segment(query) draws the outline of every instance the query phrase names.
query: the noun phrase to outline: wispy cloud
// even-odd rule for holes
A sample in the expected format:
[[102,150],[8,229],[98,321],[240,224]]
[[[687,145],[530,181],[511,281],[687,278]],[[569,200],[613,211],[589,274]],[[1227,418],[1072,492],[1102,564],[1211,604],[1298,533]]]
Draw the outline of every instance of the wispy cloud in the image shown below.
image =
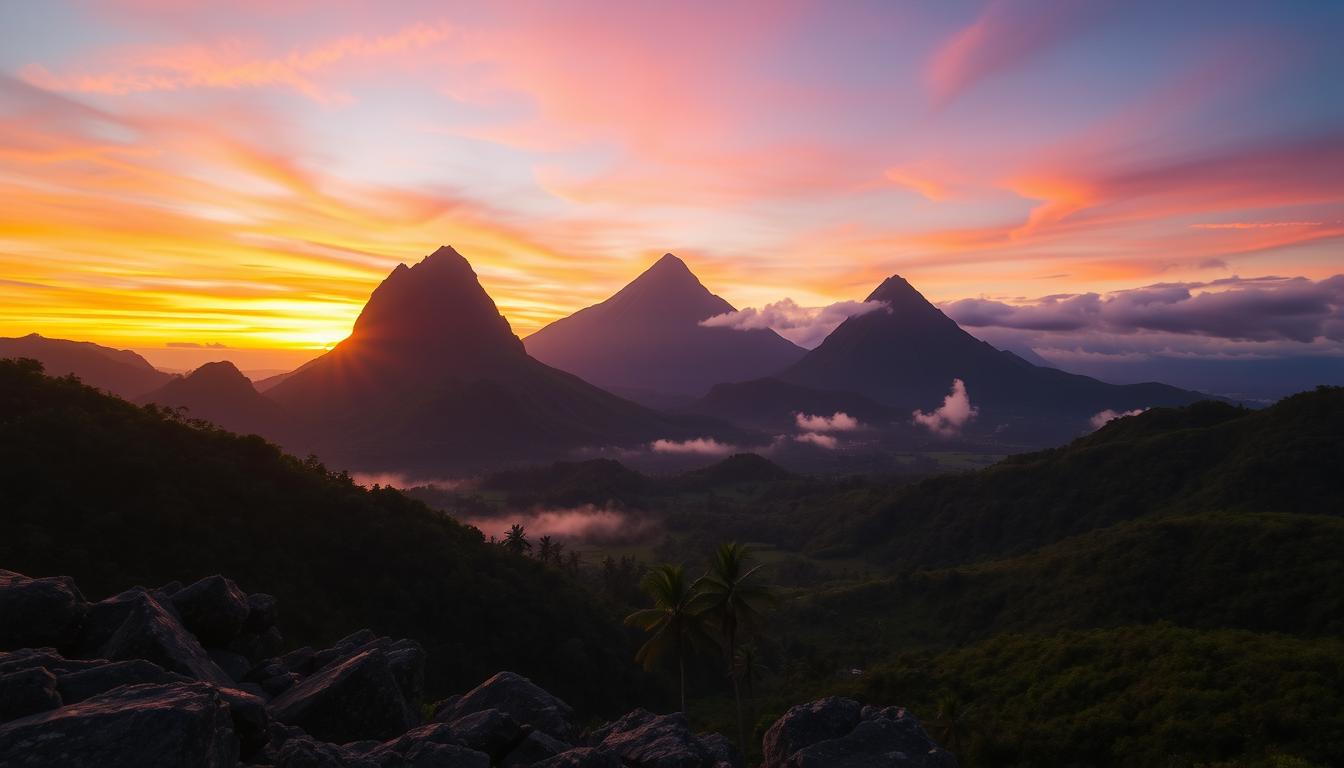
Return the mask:
[[978,408],[972,405],[964,382],[960,379],[954,379],[950,393],[944,399],[943,403],[939,408],[927,413],[921,410],[913,411],[912,420],[914,424],[925,427],[935,434],[944,437],[953,437],[959,435],[966,424],[978,415]]
[[1146,407],[1122,412],[1118,412],[1110,409],[1103,410],[1093,415],[1089,420],[1093,430],[1099,429],[1111,421],[1120,418],[1138,415],[1146,411]]
[[736,446],[710,438],[697,438],[683,441],[676,441],[665,439],[659,439],[650,444],[650,449],[656,453],[684,455],[719,456],[727,456],[739,450]]
[[856,301],[844,301],[821,307],[802,307],[792,299],[786,298],[759,308],[750,307],[704,319],[700,324],[707,327],[721,327],[741,330],[772,329],[799,345],[808,348],[814,347],[848,318],[888,309],[884,303],[879,301],[862,302]]
[[862,425],[857,419],[843,412],[836,411],[832,416],[806,414],[801,412],[795,414],[795,420],[797,427],[801,430],[809,432],[838,432],[858,430]]

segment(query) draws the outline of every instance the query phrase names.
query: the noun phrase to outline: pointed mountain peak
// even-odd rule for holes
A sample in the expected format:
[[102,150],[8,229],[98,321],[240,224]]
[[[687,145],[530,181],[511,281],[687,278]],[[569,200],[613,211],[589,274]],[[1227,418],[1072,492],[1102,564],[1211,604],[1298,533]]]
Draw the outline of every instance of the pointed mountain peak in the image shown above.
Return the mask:
[[205,384],[236,384],[244,381],[250,389],[251,381],[229,360],[205,363],[185,376],[183,380]]
[[521,352],[521,344],[480,282],[468,261],[450,246],[443,246],[412,266],[401,264],[375,289],[355,323],[349,340],[358,344],[410,346],[427,355],[441,354],[449,350],[507,348]]
[[665,272],[673,270],[690,274],[690,270],[683,260],[670,252],[664,254],[648,271],[660,270]]
[[655,285],[666,288],[676,287],[696,289],[708,293],[698,279],[683,260],[671,253],[667,253],[658,260],[629,284],[628,288],[640,285]]
[[883,301],[895,307],[906,305],[913,303],[932,305],[909,282],[899,275],[892,275],[884,280],[870,295],[866,301]]

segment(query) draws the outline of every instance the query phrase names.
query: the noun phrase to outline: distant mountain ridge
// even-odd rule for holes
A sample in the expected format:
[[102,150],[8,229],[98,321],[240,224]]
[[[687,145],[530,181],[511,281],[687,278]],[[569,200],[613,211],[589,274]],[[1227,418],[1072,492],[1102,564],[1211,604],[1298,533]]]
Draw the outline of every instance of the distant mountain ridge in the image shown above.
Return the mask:
[[[969,429],[982,433],[993,432],[1041,445],[1076,437],[1090,416],[1104,410],[1124,411],[1155,406],[1183,405],[1202,399],[1203,395],[1160,384],[1112,385],[1093,379],[1031,364],[1016,354],[998,349],[964,331],[899,275],[887,278],[866,300],[884,302],[889,309],[853,316],[843,322],[819,346],[773,378],[808,392],[816,400],[817,392],[850,393],[887,407],[907,422],[914,410],[932,411],[940,406],[956,380],[963,380],[971,405],[979,410]],[[783,414],[793,405],[780,399],[781,387],[766,380],[722,387],[690,410],[724,415],[736,407],[761,409],[761,403],[772,399]]]
[[645,392],[650,403],[658,402],[653,394],[701,396],[718,383],[751,379],[777,372],[802,358],[806,351],[769,329],[743,331],[702,326],[700,321],[735,310],[733,306],[707,289],[681,259],[669,253],[610,298],[554,322],[523,340],[529,353],[540,360],[596,384],[638,398]]
[[150,403],[173,408],[185,408],[189,417],[207,420],[226,429],[243,434],[262,434],[282,436],[288,433],[288,419],[278,404],[258,393],[251,381],[232,362],[220,361],[205,364],[183,377],[175,378],[161,388],[135,399],[141,403]]
[[531,357],[481,285],[467,260],[445,245],[414,266],[399,265],[373,292],[349,337],[326,354],[288,376],[265,393],[293,417],[303,437],[290,446],[363,469],[429,469],[464,468],[502,462],[553,459],[575,449],[644,444],[659,439],[690,439],[729,429],[707,420],[661,414],[622,399]]
[[42,362],[46,371],[52,376],[77,375],[87,384],[126,398],[134,398],[163,386],[173,379],[172,375],[158,370],[141,356],[129,350],[118,350],[92,343],[49,338],[33,333],[22,337],[0,338],[0,358],[31,358]]

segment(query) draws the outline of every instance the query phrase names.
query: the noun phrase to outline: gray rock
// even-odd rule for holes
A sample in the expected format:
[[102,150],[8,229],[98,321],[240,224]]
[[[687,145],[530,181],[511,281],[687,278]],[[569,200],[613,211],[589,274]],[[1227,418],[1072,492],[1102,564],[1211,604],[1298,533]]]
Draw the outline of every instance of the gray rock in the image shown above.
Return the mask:
[[739,750],[726,736],[716,733],[705,733],[697,737],[713,765],[722,768],[744,768],[745,762]]
[[164,684],[176,682],[189,682],[189,678],[167,671],[155,664],[140,659],[114,662],[104,662],[91,668],[58,674],[57,685],[64,703],[69,704],[76,703],[107,692],[124,685],[153,684]]
[[853,730],[860,720],[862,708],[858,702],[847,698],[829,697],[790,708],[783,716],[772,725],[763,738],[763,768],[781,768],[790,756],[802,749],[818,742],[841,737]]
[[60,707],[63,703],[57,688],[55,676],[45,668],[31,668],[0,676],[0,722],[6,722]]
[[704,744],[691,730],[684,716],[680,713],[657,715],[641,709],[632,712],[594,732],[589,740],[599,740],[597,746],[614,753],[627,765],[639,768],[712,768],[715,762]]
[[511,672],[500,672],[460,698],[444,716],[451,721],[473,713],[495,708],[523,725],[528,725],[562,741],[572,742],[576,735],[573,710],[570,706],[524,677]]
[[111,660],[145,659],[155,663],[169,671],[222,686],[231,686],[233,682],[208,656],[196,638],[184,628],[174,615],[164,608],[148,593],[141,590],[127,601],[132,605],[121,625],[102,647],[99,656]]
[[14,572],[0,570],[0,650],[50,646],[63,649],[71,648],[76,642],[88,611],[87,602],[69,577],[30,578]]
[[207,648],[206,652],[210,659],[233,681],[242,681],[250,671],[253,666],[245,656],[228,650],[216,648]]
[[[493,763],[489,755],[458,742],[447,724],[429,724],[415,729],[366,753],[386,768],[397,766],[412,766],[419,768],[488,768]],[[355,745],[346,745],[347,750]]]
[[278,608],[276,598],[268,594],[260,593],[255,593],[247,596],[246,601],[248,609],[248,613],[245,623],[245,629],[259,634],[276,625],[278,620]]
[[[82,657],[95,657],[100,655],[102,647],[107,643],[145,596],[153,596],[142,587],[135,587],[90,605],[80,641],[78,655]],[[170,603],[165,605],[159,600],[160,605],[172,611]]]
[[573,745],[552,737],[541,731],[534,730],[526,735],[505,757],[500,764],[502,768],[524,768],[555,756],[571,749]]
[[300,726],[317,738],[333,741],[350,741],[362,739],[387,739],[403,733],[418,723],[418,718],[405,700],[384,654],[375,648],[338,663],[329,665],[278,696],[270,705],[271,716],[287,724]]
[[615,754],[599,748],[585,747],[579,747],[561,753],[540,762],[533,764],[532,768],[625,768],[620,760]]
[[334,744],[317,741],[307,737],[288,738],[277,751],[273,759],[274,768],[384,768],[377,761]]
[[218,689],[229,708],[234,731],[239,741],[241,757],[248,758],[260,752],[269,742],[270,738],[268,713],[264,699],[239,689],[226,687]]
[[171,603],[179,615],[182,623],[202,644],[221,647],[226,646],[241,633],[250,613],[247,597],[234,582],[220,575],[214,575],[202,579],[173,593],[170,598]]
[[518,722],[508,715],[495,709],[489,709],[464,716],[447,724],[451,737],[459,743],[489,755],[493,761],[498,762],[511,750],[516,746],[523,736],[522,728]]
[[237,746],[227,705],[217,689],[201,683],[178,683],[166,685],[142,685],[123,687],[74,705],[70,705],[0,725],[0,764],[8,768],[33,768],[53,766],[97,766],[101,768],[232,768],[237,762]]
[[7,674],[27,669],[45,668],[54,673],[80,670],[100,666],[107,662],[100,660],[74,660],[65,658],[53,648],[28,648],[10,652],[0,652],[0,675]]
[[770,728],[764,740],[765,768],[871,768],[894,766],[900,768],[957,768],[956,759],[932,741],[917,720],[903,708],[891,707],[884,709],[864,707],[849,699],[831,698],[793,707]]

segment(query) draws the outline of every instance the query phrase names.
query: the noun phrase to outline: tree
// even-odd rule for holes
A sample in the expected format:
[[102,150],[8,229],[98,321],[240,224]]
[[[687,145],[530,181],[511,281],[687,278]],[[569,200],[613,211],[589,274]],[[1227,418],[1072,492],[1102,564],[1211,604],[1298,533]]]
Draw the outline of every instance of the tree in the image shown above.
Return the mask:
[[756,684],[770,671],[760,650],[754,643],[746,643],[739,647],[733,660],[733,668],[732,672],[736,677],[747,701],[748,721],[755,722],[755,714],[753,704]]
[[964,715],[959,699],[953,694],[949,693],[939,699],[937,707],[936,718],[929,724],[933,726],[938,740],[941,746],[954,753],[960,750],[961,735],[964,728]]
[[552,544],[551,559],[558,568],[562,568],[564,564],[565,548],[563,541],[557,541]]
[[751,566],[752,556],[749,548],[736,542],[729,542],[720,546],[711,559],[709,571],[694,584],[697,606],[704,611],[725,645],[728,673],[733,687],[738,723],[740,750],[747,755],[745,732],[738,675],[734,671],[733,664],[742,635],[756,624],[765,603],[771,599],[768,589],[753,582],[753,578],[762,565]]
[[537,558],[544,564],[549,563],[554,552],[554,541],[550,535],[544,535],[538,538],[538,551]]
[[640,586],[653,599],[654,607],[633,612],[624,620],[627,625],[635,626],[652,634],[636,653],[635,660],[651,671],[668,654],[675,656],[678,668],[681,712],[686,713],[685,670],[685,656],[692,648],[701,647],[708,639],[702,614],[696,607],[696,595],[687,580],[682,566],[663,564],[651,569],[641,581]]
[[503,546],[511,552],[517,555],[522,555],[525,550],[529,551],[533,548],[531,542],[527,539],[524,527],[520,524],[513,524],[503,540]]
[[568,566],[573,576],[578,576],[581,564],[581,554],[577,551],[570,551],[568,554]]

